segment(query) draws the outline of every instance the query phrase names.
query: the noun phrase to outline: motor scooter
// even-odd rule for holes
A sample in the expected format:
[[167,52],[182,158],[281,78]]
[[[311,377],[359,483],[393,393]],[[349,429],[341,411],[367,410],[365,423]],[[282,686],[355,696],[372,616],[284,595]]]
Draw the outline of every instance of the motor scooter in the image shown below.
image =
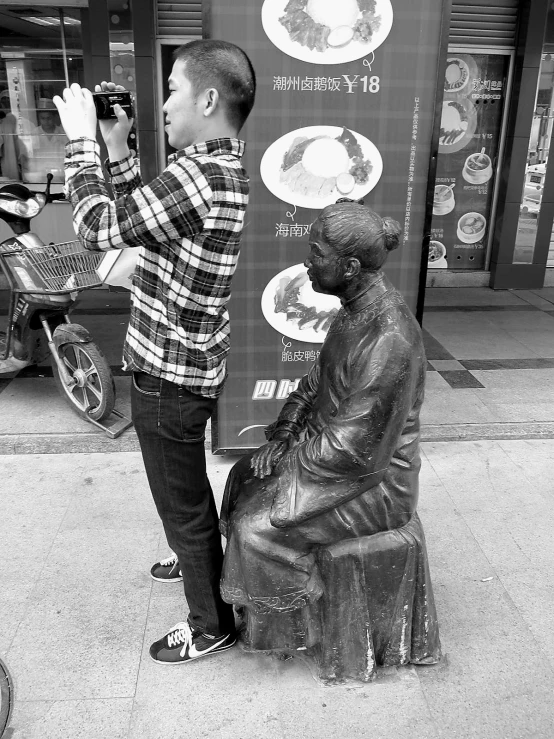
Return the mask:
[[[57,244],[45,244],[30,228],[30,220],[41,212],[47,204],[64,196],[50,194],[52,175],[48,175],[45,193],[33,192],[19,182],[0,186],[0,218],[10,225],[14,235],[0,243],[0,265],[11,289],[5,338],[0,335],[0,375],[17,372],[29,365],[39,363],[51,353],[54,377],[59,392],[78,415],[103,429],[111,439],[118,436],[133,423],[115,409],[115,386],[112,373],[105,356],[84,327],[71,321],[68,313],[80,291],[102,285],[96,270],[103,254],[85,250],[78,240]],[[109,425],[104,422],[113,413],[119,420]]]

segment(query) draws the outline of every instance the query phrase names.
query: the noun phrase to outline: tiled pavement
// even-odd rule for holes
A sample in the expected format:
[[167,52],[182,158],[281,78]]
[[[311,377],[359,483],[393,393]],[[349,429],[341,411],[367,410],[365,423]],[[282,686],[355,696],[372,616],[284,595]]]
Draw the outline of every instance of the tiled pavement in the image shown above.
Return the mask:
[[[554,736],[554,588],[552,584],[554,512],[554,290],[493,293],[479,289],[440,289],[430,290],[424,324],[429,362],[424,438],[467,440],[423,442],[419,510],[425,529],[444,654],[438,667],[381,669],[376,683],[327,689],[315,682],[303,661],[248,655],[238,649],[189,665],[169,668],[154,664],[148,657],[149,644],[187,614],[180,585],[155,584],[148,576],[149,566],[168,551],[151,499],[133,431],[111,443],[74,416],[59,399],[45,367],[9,381],[0,396],[0,639],[0,652],[14,677],[16,701],[8,739],[285,739],[291,736],[319,739],[549,739]],[[125,296],[103,293],[84,297],[79,320],[93,332],[113,365],[117,366],[125,325]],[[209,473],[218,504],[233,458],[208,455]],[[128,376],[116,377],[123,408],[128,401]],[[51,452],[108,450],[113,453],[36,454],[37,449]]]
[[[495,291],[485,288],[428,288],[423,325],[428,362],[427,395],[422,417],[424,440],[440,440],[474,438],[530,438],[554,435],[554,286],[539,290]],[[100,431],[75,416],[57,394],[50,365],[26,368],[14,378],[0,378],[0,452],[127,451],[139,449],[132,428],[116,441],[110,440]],[[91,290],[81,295],[74,315],[91,333],[108,358],[116,378],[119,410],[129,414],[130,379],[121,369],[120,356],[128,318],[128,293]],[[5,292],[0,291],[0,318],[7,301]]]

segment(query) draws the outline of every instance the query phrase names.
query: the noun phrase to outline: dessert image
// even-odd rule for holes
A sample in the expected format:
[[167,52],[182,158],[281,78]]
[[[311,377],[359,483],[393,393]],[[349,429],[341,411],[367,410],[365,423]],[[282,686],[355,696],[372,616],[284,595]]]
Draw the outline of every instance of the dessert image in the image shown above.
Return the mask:
[[447,268],[446,251],[445,247],[440,241],[431,240],[429,246],[428,267],[432,269],[441,268]]
[[291,132],[272,144],[265,153],[260,168],[263,181],[275,195],[286,202],[302,207],[313,208],[322,208],[343,196],[358,199],[373,189],[381,176],[382,168],[382,159],[376,147],[364,137],[344,127],[326,126],[316,126]]
[[457,229],[457,237],[464,243],[477,243],[484,235],[486,227],[486,220],[484,216],[475,212],[471,212],[464,215],[459,219]]
[[463,178],[468,182],[472,184],[481,184],[487,182],[492,176],[492,163],[490,157],[484,153],[484,149],[479,152],[469,155],[465,162],[462,173]]
[[312,343],[322,343],[329,328],[340,307],[340,303],[336,297],[317,293],[312,289],[304,264],[297,264],[276,275],[268,284],[263,292],[261,304],[264,317],[274,329],[290,338]]
[[470,75],[469,68],[465,61],[457,57],[447,58],[447,65],[445,73],[445,77],[444,92],[457,92],[461,90],[467,85]]
[[454,185],[439,185],[435,187],[434,193],[433,212],[434,215],[444,215],[451,212],[455,206],[455,200],[453,190]]
[[267,36],[281,51],[301,60],[316,63],[341,63],[361,58],[381,45],[388,35],[392,26],[393,12],[390,0],[306,0],[265,0],[262,10],[262,22]]

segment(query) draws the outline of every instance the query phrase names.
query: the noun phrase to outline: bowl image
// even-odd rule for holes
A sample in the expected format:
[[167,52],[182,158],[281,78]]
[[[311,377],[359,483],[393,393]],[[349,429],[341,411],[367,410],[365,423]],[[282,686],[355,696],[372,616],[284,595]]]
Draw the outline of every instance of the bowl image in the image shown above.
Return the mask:
[[457,235],[460,241],[469,244],[478,242],[484,235],[486,227],[486,220],[484,216],[476,212],[471,212],[466,214],[465,214],[459,219],[457,229]]
[[446,247],[440,242],[435,240],[431,240],[429,246],[428,267],[432,269],[439,268],[443,268],[447,267],[446,254]]
[[455,206],[455,200],[452,187],[445,185],[436,185],[434,191],[433,214],[436,215],[443,215],[451,212]]
[[472,184],[481,184],[487,182],[492,176],[492,162],[489,156],[481,151],[468,156],[464,164],[462,175],[465,180]]

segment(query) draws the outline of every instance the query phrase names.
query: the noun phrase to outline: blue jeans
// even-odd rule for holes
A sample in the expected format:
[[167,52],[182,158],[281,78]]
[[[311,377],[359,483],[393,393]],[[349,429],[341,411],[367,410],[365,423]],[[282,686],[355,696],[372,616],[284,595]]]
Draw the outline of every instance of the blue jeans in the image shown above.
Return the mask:
[[215,408],[216,400],[191,393],[184,387],[144,373],[134,373],[131,396],[133,421],[140,444],[144,463],[153,498],[163,524],[168,543],[177,556],[183,577],[184,589],[190,612],[188,620],[190,624],[205,633],[216,636],[233,633],[235,628],[232,606],[223,602],[220,593],[220,579],[223,560],[221,538],[218,528],[218,516],[212,490],[206,472],[206,462],[204,445],[206,425]]

